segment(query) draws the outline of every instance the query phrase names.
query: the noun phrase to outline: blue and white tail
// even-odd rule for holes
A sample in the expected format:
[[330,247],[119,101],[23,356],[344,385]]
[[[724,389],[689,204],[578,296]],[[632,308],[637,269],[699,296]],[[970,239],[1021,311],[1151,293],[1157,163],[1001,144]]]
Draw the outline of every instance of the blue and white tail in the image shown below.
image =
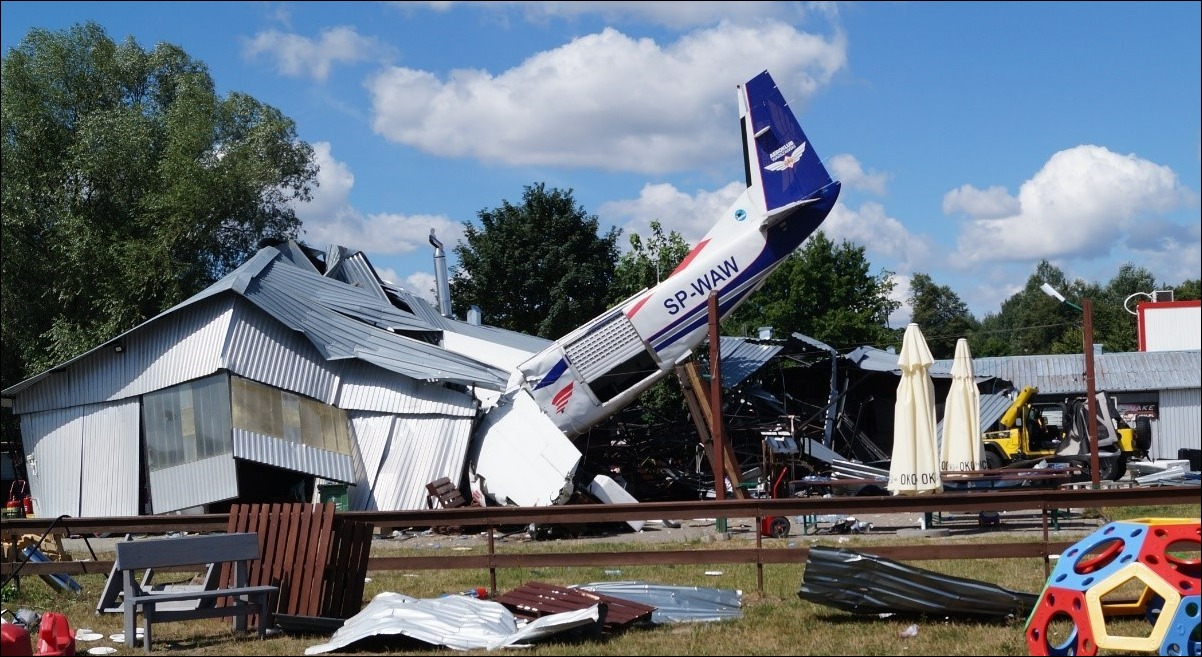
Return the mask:
[[762,189],[765,216],[773,217],[801,204],[829,197],[831,205],[838,194],[838,184],[833,181],[771,76],[765,70],[742,86],[740,97],[740,116],[743,123],[747,187]]

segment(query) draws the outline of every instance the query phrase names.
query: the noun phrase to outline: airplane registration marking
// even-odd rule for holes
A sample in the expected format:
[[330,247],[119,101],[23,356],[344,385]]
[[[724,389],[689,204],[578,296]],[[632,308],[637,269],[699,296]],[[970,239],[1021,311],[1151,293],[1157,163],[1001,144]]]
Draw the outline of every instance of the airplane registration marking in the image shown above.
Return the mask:
[[684,304],[688,299],[704,295],[719,288],[721,283],[729,279],[739,272],[739,267],[734,257],[731,257],[697,278],[688,288],[678,290],[671,296],[664,300],[663,304],[669,315],[674,315],[685,309]]

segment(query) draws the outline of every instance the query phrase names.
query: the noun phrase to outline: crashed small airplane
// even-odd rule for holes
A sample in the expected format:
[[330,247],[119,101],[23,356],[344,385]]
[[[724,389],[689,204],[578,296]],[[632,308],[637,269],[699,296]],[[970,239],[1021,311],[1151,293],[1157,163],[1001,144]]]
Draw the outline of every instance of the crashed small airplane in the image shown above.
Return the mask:
[[[737,87],[747,187],[667,279],[635,295],[558,340],[517,367],[496,407],[488,412],[475,438],[474,454],[469,457],[472,489],[524,505],[561,503],[572,491],[566,486],[550,499],[536,500],[517,492],[534,484],[532,469],[545,469],[546,482],[570,482],[579,454],[564,437],[577,436],[629,404],[691,354],[707,335],[709,295],[716,293],[720,318],[732,313],[819,226],[834,206],[840,191],[840,182],[833,181],[771,76],[765,71]],[[531,459],[530,448],[539,449],[541,458]],[[535,426],[542,426],[538,439],[531,436]]]

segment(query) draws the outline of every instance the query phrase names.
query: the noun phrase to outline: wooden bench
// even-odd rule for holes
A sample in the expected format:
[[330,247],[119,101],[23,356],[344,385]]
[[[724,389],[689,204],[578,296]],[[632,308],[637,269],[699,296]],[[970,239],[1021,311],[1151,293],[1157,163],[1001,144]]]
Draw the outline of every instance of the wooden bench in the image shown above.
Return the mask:
[[[427,492],[427,507],[431,509],[440,508],[448,509],[462,507],[468,505],[458,488],[448,477],[442,477],[426,484]],[[431,529],[440,534],[462,533],[465,527],[435,526]]]
[[[247,630],[247,617],[259,613],[257,628],[260,639],[265,638],[278,586],[246,586],[250,562],[260,559],[258,536],[254,533],[231,533],[117,542],[114,571],[121,573],[122,584],[125,643],[127,647],[134,647],[136,638],[136,615],[140,609],[143,616],[143,645],[146,652],[151,649],[152,640],[151,627],[153,623],[221,617],[236,617],[235,628],[241,632]],[[235,573],[234,586],[229,586],[174,592],[145,592],[138,584],[138,578],[146,569],[167,568],[202,564],[210,567],[231,562]],[[218,605],[217,600],[227,598],[234,602],[227,606]],[[189,606],[163,605],[178,602],[194,603]]]
[[428,492],[427,501],[428,508],[434,509],[436,500],[439,508],[456,508],[468,505],[457,487],[448,477],[442,477],[427,484],[426,487]]

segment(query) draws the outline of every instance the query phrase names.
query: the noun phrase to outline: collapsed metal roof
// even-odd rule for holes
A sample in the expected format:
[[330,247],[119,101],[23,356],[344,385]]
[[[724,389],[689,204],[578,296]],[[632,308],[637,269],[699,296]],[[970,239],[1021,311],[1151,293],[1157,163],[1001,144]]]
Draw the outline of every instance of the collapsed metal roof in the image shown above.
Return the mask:
[[760,369],[769,361],[782,351],[783,345],[773,344],[741,337],[732,337],[720,336],[719,341],[720,372],[723,387],[729,389],[737,385]]
[[657,624],[676,623],[709,622],[742,618],[741,591],[734,589],[725,589],[657,584],[643,581],[614,581],[590,583],[572,586],[579,589],[639,602],[656,608],[651,617],[651,622]]
[[[1198,388],[1202,383],[1202,350],[1181,351],[1099,353],[1094,356],[1095,389],[1116,393],[1134,391],[1183,389]],[[1086,390],[1084,354],[1046,354],[1036,355],[972,358],[974,377],[979,381],[995,378],[1010,382],[1017,387],[1032,385],[1038,387],[1041,394],[1080,394]],[[883,372],[898,372],[898,354],[871,347],[858,347],[844,356],[862,369]],[[933,378],[949,378],[954,359],[935,360],[928,371]]]
[[294,242],[283,245],[264,247],[246,262],[209,287],[177,305],[81,355],[2,391],[5,397],[14,396],[93,353],[120,343],[125,336],[142,330],[204,300],[223,294],[238,294],[306,338],[327,360],[358,360],[419,380],[448,382],[503,391],[509,372],[433,344],[444,330],[413,313],[394,306],[376,283],[374,292],[367,276],[378,280],[365,259],[341,254],[338,270],[360,285],[321,275]]

